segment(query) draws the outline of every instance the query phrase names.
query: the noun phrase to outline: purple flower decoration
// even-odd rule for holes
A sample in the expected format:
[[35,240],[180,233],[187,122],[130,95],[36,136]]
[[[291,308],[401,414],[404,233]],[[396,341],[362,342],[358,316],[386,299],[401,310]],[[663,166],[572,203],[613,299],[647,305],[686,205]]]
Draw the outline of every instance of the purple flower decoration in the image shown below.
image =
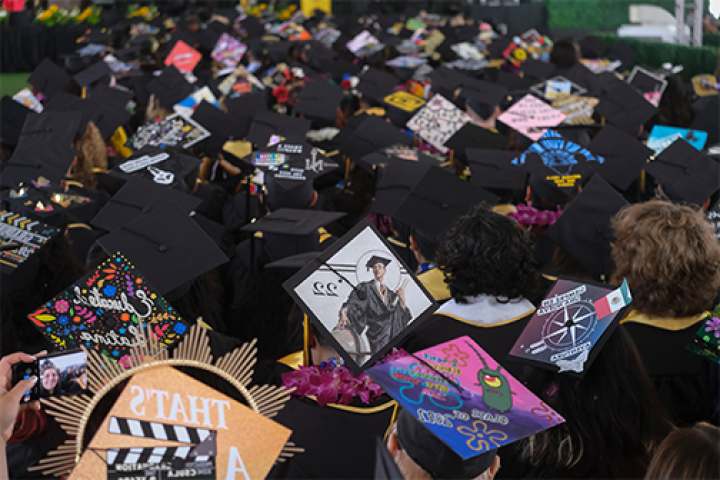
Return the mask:
[[706,326],[705,331],[708,332],[714,332],[715,339],[716,338],[720,338],[720,318],[715,317],[711,317],[713,318],[711,319],[706,322]]
[[64,313],[68,311],[69,309],[69,303],[65,300],[58,300],[55,304],[55,308],[58,313]]

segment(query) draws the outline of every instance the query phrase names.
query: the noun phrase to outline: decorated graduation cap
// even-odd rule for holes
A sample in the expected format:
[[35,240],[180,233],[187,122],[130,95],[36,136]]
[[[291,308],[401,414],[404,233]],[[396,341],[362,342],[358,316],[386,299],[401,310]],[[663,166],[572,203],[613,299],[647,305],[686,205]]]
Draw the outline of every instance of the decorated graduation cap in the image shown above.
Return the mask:
[[136,152],[124,162],[111,170],[111,175],[123,178],[141,177],[151,181],[160,186],[175,188],[184,191],[191,191],[195,186],[201,160],[195,157],[177,151],[156,146],[147,145]]
[[250,129],[247,135],[247,140],[261,147],[266,146],[272,135],[284,137],[295,135],[304,137],[310,128],[311,124],[310,120],[282,115],[276,112],[264,111],[254,116]]
[[425,106],[421,108],[413,118],[407,123],[407,127],[415,132],[422,138],[443,153],[448,150],[444,143],[464,125],[470,121],[470,117],[441,95],[435,95]]
[[422,98],[411,93],[403,91],[396,91],[383,98],[383,105],[387,112],[388,116],[395,125],[402,128],[407,122],[417,111],[425,105],[426,101]]
[[553,100],[561,94],[583,95],[587,90],[568,79],[562,76],[557,76],[535,85],[529,88],[531,91],[547,100]]
[[66,73],[63,69],[48,58],[45,58],[35,69],[28,79],[28,83],[33,86],[34,90],[41,93],[47,97],[50,98],[67,86],[72,81],[72,77]]
[[654,151],[654,155],[657,156],[675,141],[676,139],[681,138],[701,152],[704,149],[708,136],[707,132],[699,130],[687,129],[656,124],[653,127],[647,140],[647,146]]
[[281,163],[295,169],[300,169],[304,170],[304,175],[311,179],[317,178],[327,174],[338,168],[339,164],[333,161],[313,146],[301,140],[290,138],[263,149],[259,152],[255,152],[251,157],[255,165],[259,167],[263,167],[263,162],[255,160],[264,156],[262,155],[273,154],[274,162],[267,166],[271,169],[278,168]]
[[618,288],[607,285],[600,285],[560,278],[555,283],[509,352],[509,357],[560,373],[581,377],[586,373],[609,337],[620,322],[632,300],[631,294],[626,281]]
[[659,185],[661,196],[678,203],[687,202],[702,206],[707,199],[720,188],[720,168],[717,162],[697,150],[683,139],[677,139],[673,144],[666,148],[658,157],[646,164],[645,171],[651,175]]
[[[94,349],[87,349],[88,390],[79,395],[46,400],[46,411],[72,434],[59,448],[32,470],[65,475],[74,480],[123,477],[130,471],[158,478],[162,476],[181,477],[194,470],[197,478],[265,478],[279,455],[286,459],[304,450],[289,441],[291,431],[271,420],[284,406],[290,397],[282,387],[267,385],[252,385],[252,369],[257,352],[253,341],[215,360],[209,352],[207,331],[199,325],[182,329],[167,328],[163,336],[158,327],[148,322],[135,330],[133,353],[118,359],[112,355],[108,358]],[[85,427],[81,419],[94,417],[96,406],[106,404],[109,392],[118,393],[97,431]],[[176,369],[190,365],[199,371],[205,383]],[[229,386],[222,393],[208,385],[221,377]],[[166,337],[171,337],[181,345],[168,353]],[[154,395],[167,398],[166,402],[156,402]]]
[[[369,367],[420,324],[437,306],[425,289],[402,261],[393,253],[393,249],[369,221],[365,220],[327,248],[315,259],[282,285],[307,315],[313,324],[343,358],[348,367],[357,374]],[[386,263],[385,271],[373,271],[367,265],[375,262]],[[347,343],[338,340],[348,336],[353,339],[350,343],[356,346],[351,350]]]
[[476,478],[492,464],[497,448],[501,447],[565,422],[561,416],[532,393],[469,337],[465,336],[435,346],[379,365],[368,370],[367,374],[405,409],[398,422],[399,442],[415,462],[435,478]]
[[594,170],[608,182],[617,188],[623,191],[627,190],[643,169],[653,151],[636,139],[611,125],[607,125],[594,137],[587,149],[604,159],[604,163],[595,166]]
[[113,231],[140,216],[149,213],[170,202],[174,202],[188,214],[200,205],[201,199],[181,192],[177,190],[167,188],[145,179],[137,177],[128,180],[123,186],[105,205],[91,221],[92,225],[107,231]]
[[164,69],[162,73],[153,80],[147,84],[147,90],[156,97],[162,106],[168,110],[172,110],[174,105],[186,98],[193,92],[193,86],[189,84],[181,72],[173,66],[169,66]]
[[635,89],[631,86],[623,82],[614,82],[611,88],[608,92],[600,101],[595,110],[607,120],[611,124],[629,134],[636,136],[638,135],[640,127],[646,123],[656,112],[657,108],[649,102]]
[[504,150],[509,142],[509,138],[503,134],[483,128],[471,123],[466,123],[445,142],[445,146],[453,151],[459,160],[466,164],[468,164],[466,150],[472,148],[494,150]]
[[41,177],[48,183],[57,185],[66,175],[77,153],[72,146],[78,126],[81,120],[81,115],[76,112],[44,112],[40,114],[28,114],[13,154],[2,173],[2,185],[6,187],[14,187],[23,183],[28,184],[33,181],[39,181]]
[[146,146],[163,147],[177,147],[185,149],[190,147],[209,137],[210,133],[204,127],[193,120],[185,117],[179,114],[173,114],[160,121],[149,121],[140,127],[129,141],[128,144],[135,150],[139,150]]
[[528,175],[526,171],[514,165],[512,161],[517,155],[513,152],[494,150],[467,148],[466,154],[472,175],[471,179],[471,183],[485,188],[496,189],[524,190],[527,182]]
[[566,116],[532,95],[529,94],[524,96],[499,116],[498,120],[525,136],[534,141],[538,141],[549,129],[558,125],[564,121]]
[[562,214],[546,233],[551,238],[580,264],[594,279],[605,281],[614,270],[614,265],[611,255],[611,242],[615,239],[610,220],[628,203],[600,176],[595,174],[582,191],[565,209]]
[[303,167],[292,167],[287,164],[282,164],[276,168],[265,173],[265,185],[267,192],[265,200],[269,207],[275,210],[283,208],[293,208],[300,209],[309,207],[312,203],[315,195],[312,178]]
[[512,161],[513,164],[537,176],[543,181],[550,183],[556,188],[566,191],[570,191],[578,187],[583,179],[591,175],[594,164],[603,164],[604,159],[594,154],[588,150],[564,138],[553,130],[548,130],[537,142],[530,146],[528,150]]
[[419,151],[415,149],[401,145],[397,146],[391,146],[365,156],[357,164],[362,168],[371,173],[377,168],[384,169],[392,162],[417,162],[430,165],[439,166],[443,163],[443,160]]
[[193,280],[204,273],[228,261],[228,259],[215,243],[187,214],[181,207],[171,202],[135,219],[97,241],[107,253],[121,250],[136,267],[146,273],[148,281],[155,287],[160,294],[164,295]]
[[33,111],[9,96],[5,95],[0,102],[0,141],[9,145],[16,145],[18,141],[27,116]]
[[87,190],[73,185],[60,186],[51,184],[42,176],[30,182],[2,192],[2,199],[4,204],[9,205],[11,209],[24,216],[56,227],[64,228],[69,223],[81,222],[86,224],[97,212],[99,207],[97,203],[87,196]]

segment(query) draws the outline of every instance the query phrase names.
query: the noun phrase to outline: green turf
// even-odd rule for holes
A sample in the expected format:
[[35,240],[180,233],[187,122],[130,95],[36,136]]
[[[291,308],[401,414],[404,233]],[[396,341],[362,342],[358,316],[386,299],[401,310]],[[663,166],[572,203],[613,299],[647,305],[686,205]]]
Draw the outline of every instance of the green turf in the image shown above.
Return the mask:
[[20,90],[28,86],[27,79],[30,75],[30,73],[16,73],[12,74],[0,74],[0,96],[8,95],[12,96]]

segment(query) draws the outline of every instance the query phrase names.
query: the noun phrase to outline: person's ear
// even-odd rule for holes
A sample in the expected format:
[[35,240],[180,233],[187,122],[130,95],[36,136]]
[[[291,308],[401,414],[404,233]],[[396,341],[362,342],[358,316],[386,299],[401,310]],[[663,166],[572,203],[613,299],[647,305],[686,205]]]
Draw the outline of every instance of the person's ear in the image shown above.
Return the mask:
[[396,432],[392,432],[387,439],[386,445],[392,457],[395,458],[399,450],[399,445]]
[[409,242],[410,250],[414,252],[419,251],[419,247],[417,242],[413,235],[411,233],[409,236]]
[[501,463],[500,457],[496,455],[493,462],[489,468],[488,469],[488,475],[487,480],[493,480],[493,479],[500,469]]
[[532,203],[532,190],[530,186],[528,185],[526,188],[525,202],[529,207]]

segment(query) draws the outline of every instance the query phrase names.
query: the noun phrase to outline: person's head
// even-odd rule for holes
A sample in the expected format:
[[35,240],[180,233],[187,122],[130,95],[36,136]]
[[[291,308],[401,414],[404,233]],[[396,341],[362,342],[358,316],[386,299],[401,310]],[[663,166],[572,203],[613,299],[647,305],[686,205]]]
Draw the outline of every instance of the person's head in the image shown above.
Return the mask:
[[41,364],[39,372],[40,375],[42,388],[48,392],[53,392],[57,385],[59,381],[60,377],[60,372],[53,362],[49,360],[44,360]]
[[76,142],[75,147],[77,151],[77,159],[72,168],[71,177],[89,188],[95,188],[97,184],[93,170],[95,168],[105,170],[108,168],[106,146],[100,132],[93,122],[89,122],[86,130],[83,136]]
[[699,210],[662,201],[651,201],[626,207],[613,218],[613,225],[617,239],[613,246],[612,257],[616,267],[613,277],[615,283],[626,278],[633,293],[633,309],[643,314],[656,316],[685,317],[696,315],[711,307],[720,285],[720,249],[711,224],[707,222]]
[[550,53],[550,63],[554,64],[559,68],[563,69],[573,67],[579,60],[579,56],[577,44],[572,39],[563,39],[555,42]]
[[680,77],[676,75],[671,75],[666,77],[667,83],[666,87],[661,97],[658,107],[659,113],[662,120],[662,124],[672,126],[683,128],[689,128],[694,118],[690,98]]
[[392,261],[384,257],[374,256],[369,259],[366,265],[367,268],[372,270],[373,276],[375,280],[379,282],[383,282],[386,273],[387,265]]
[[391,428],[386,444],[389,451],[405,480],[456,479],[492,480],[500,468],[500,459],[497,455],[497,450],[493,450],[464,461],[460,456],[448,447],[408,412],[402,409],[397,421]]
[[648,469],[645,479],[650,480],[699,480],[720,478],[720,428],[702,421],[691,428],[685,428],[674,431],[667,437],[657,449]]
[[459,218],[446,234],[440,239],[437,250],[437,264],[443,271],[453,299],[459,303],[467,303],[467,298],[483,294],[495,296],[502,301],[532,296],[536,288],[536,273],[532,241],[529,233],[522,228],[515,220],[495,213],[481,205],[472,209],[465,215]]
[[409,241],[410,247],[419,263],[434,263],[436,259],[437,240],[434,234],[415,228],[409,236]]
[[531,463],[544,465],[550,469],[562,471],[563,478],[637,478],[643,475],[655,450],[672,426],[648,376],[631,338],[623,326],[619,326],[609,337],[582,379],[544,369],[527,367],[519,378],[547,404],[562,415],[566,422],[524,440],[521,447],[523,457]]

